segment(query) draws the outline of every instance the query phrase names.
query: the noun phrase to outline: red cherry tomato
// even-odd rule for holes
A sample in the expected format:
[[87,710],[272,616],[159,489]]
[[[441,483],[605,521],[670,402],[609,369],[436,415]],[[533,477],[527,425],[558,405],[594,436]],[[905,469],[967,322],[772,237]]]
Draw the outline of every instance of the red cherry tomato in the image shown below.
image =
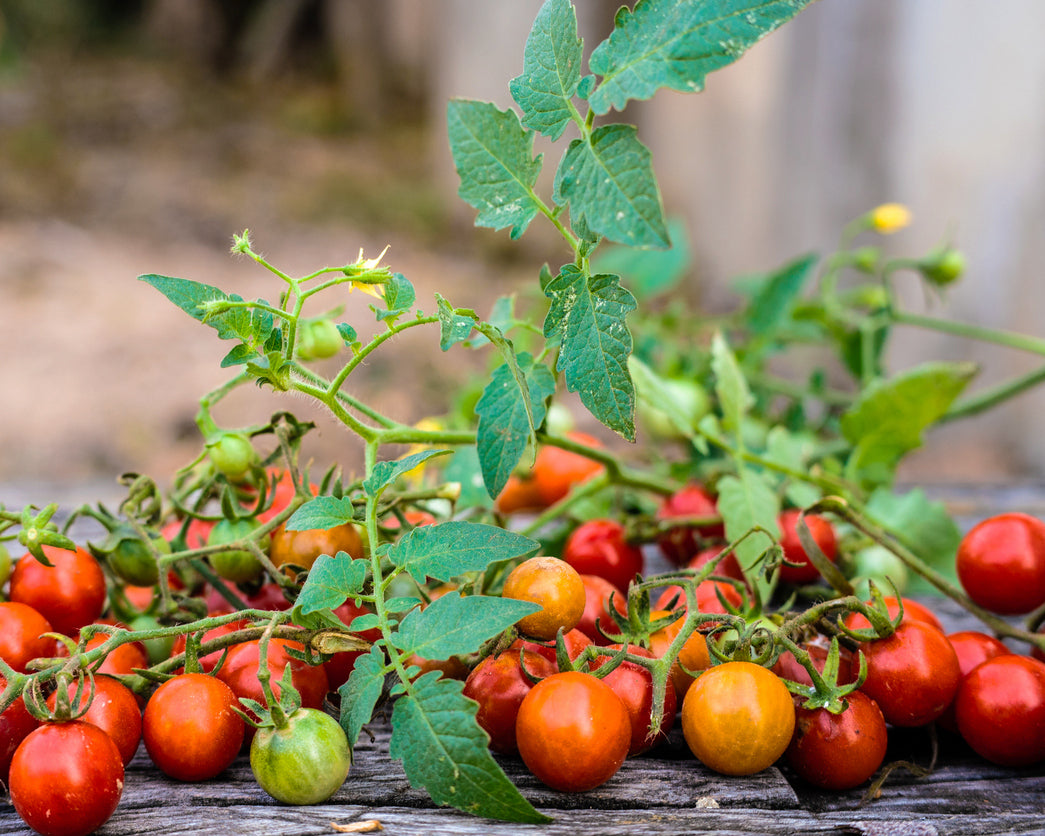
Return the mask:
[[956,571],[963,588],[972,600],[981,606],[996,613],[1011,615],[1028,613],[1045,603],[1045,523],[1025,513],[1005,513],[983,520],[969,531],[961,541],[956,558]]
[[[40,724],[30,713],[20,695],[0,715],[0,779],[6,786],[12,757],[18,746],[27,735]],[[6,681],[0,676],[0,690],[6,688]]]
[[[737,610],[743,606],[743,597],[734,585],[728,582],[715,580],[709,578],[697,584],[696,591],[698,610],[703,613],[727,613],[727,608],[722,604],[722,599]],[[687,601],[683,587],[672,585],[664,589],[657,598],[654,605],[654,609],[667,609],[669,604],[678,596],[674,608],[686,607]]]
[[105,576],[96,559],[87,551],[78,547],[74,552],[44,545],[43,551],[53,565],[49,567],[39,562],[33,555],[28,553],[18,560],[10,578],[9,600],[30,605],[46,618],[55,631],[71,636],[77,635],[80,628],[93,622],[101,616],[107,597]]
[[[130,762],[137,750],[141,739],[142,727],[142,713],[134,693],[119,681],[109,676],[95,676],[95,690],[94,697],[85,713],[78,718],[97,726],[108,734],[116,745],[125,766]],[[89,683],[85,683],[80,698],[72,707],[75,712],[85,704],[90,695]],[[77,687],[75,682],[69,682],[67,688],[68,699],[71,705],[76,697]],[[57,692],[53,692],[47,699],[48,706],[54,711],[57,704]]]
[[[800,664],[790,651],[783,651],[772,669],[780,678],[807,685],[812,685],[812,680],[806,668]],[[839,646],[838,684],[851,684],[858,679],[859,664],[849,649]],[[801,643],[800,647],[808,653],[816,669],[822,673],[829,651],[829,640],[825,637],[819,636]]]
[[587,791],[603,784],[616,774],[627,755],[632,735],[628,710],[610,686],[589,674],[573,671],[551,675],[534,686],[524,698],[518,712],[516,731],[519,753],[527,767],[539,780],[556,790],[571,792]]
[[[731,553],[717,563],[714,570],[714,575],[742,581],[746,580],[738,561],[735,552]],[[725,546],[714,546],[700,551],[688,561],[685,568],[697,570],[702,568],[717,557],[723,550]]]
[[[563,642],[568,658],[575,661],[584,649],[594,643],[581,629],[575,628],[563,633]],[[554,642],[542,643],[519,638],[515,640],[510,647],[516,651],[523,649],[534,652],[543,656],[554,664],[557,660],[557,650]]]
[[1005,654],[989,659],[973,669],[962,682],[955,700],[955,715],[959,733],[976,753],[993,763],[1016,767],[1040,763],[1045,757],[1045,664],[1033,658],[1016,654]]
[[[636,756],[653,748],[666,740],[668,733],[674,724],[677,708],[677,697],[675,689],[670,682],[665,690],[663,710],[661,716],[660,729],[654,737],[649,736],[653,713],[654,696],[652,675],[649,670],[634,662],[626,660],[604,677],[603,681],[613,689],[628,710],[632,731],[628,756]],[[653,659],[653,654],[640,647],[630,647],[628,652]],[[608,645],[607,650],[613,652],[621,650],[623,645]],[[597,665],[609,660],[609,656],[596,660],[593,664]]]
[[946,636],[939,630],[922,621],[910,620],[900,624],[891,636],[862,644],[860,648],[867,661],[867,677],[861,689],[877,702],[887,722],[896,726],[911,727],[924,725],[936,719],[943,713],[954,697],[961,679],[957,656]]
[[[970,630],[951,633],[947,637],[957,657],[962,680],[977,666],[988,659],[1001,655],[1007,655],[1012,652],[1003,642],[985,633]],[[936,721],[940,726],[950,731],[957,732],[954,701]]]
[[864,783],[875,773],[883,761],[887,750],[887,726],[881,711],[872,699],[859,690],[847,695],[845,711],[835,715],[825,708],[807,709],[796,704],[796,720],[793,736],[786,752],[787,761],[801,777],[814,786],[830,790],[847,790]]
[[[780,544],[787,562],[794,565],[782,565],[780,571],[780,581],[795,584],[811,583],[820,577],[820,573],[812,563],[801,542],[798,531],[798,527],[801,511],[797,509],[786,509],[779,514],[778,521],[781,531]],[[816,544],[827,559],[833,563],[837,557],[837,542],[833,526],[827,519],[814,514],[806,514],[803,519]]]
[[[670,530],[658,539],[658,545],[665,557],[673,563],[680,566],[685,564],[702,549],[702,539],[718,539],[725,536],[724,526],[720,521],[696,528],[682,527]],[[655,514],[660,521],[678,517],[691,517],[698,518],[718,516],[717,506],[714,497],[702,486],[693,484],[685,487],[666,499]]]
[[599,629],[612,633],[618,629],[609,611],[611,596],[615,602],[625,597],[623,593],[609,581],[600,576],[582,574],[581,578],[585,588],[585,609],[576,628],[590,638],[593,643],[600,645],[610,644],[610,640],[603,636]]
[[583,523],[571,532],[564,546],[562,558],[581,574],[595,575],[606,579],[620,590],[626,591],[637,575],[641,575],[644,569],[644,560],[642,552],[638,547],[626,541],[624,525],[614,520],[604,519],[592,519]]
[[0,603],[0,657],[17,672],[25,672],[29,662],[39,657],[52,657],[56,655],[57,644],[53,638],[43,637],[53,629],[48,620],[34,608],[26,604],[8,601]]
[[495,656],[490,656],[481,661],[466,678],[463,690],[464,695],[478,703],[477,722],[489,735],[491,749],[502,754],[515,754],[518,750],[516,735],[516,721],[520,705],[533,686],[535,680],[549,677],[557,672],[554,662],[535,652],[514,647]]
[[119,803],[124,788],[124,768],[118,748],[109,735],[90,722],[46,723],[28,735],[15,752],[10,768],[9,789],[12,804],[19,815],[29,826],[44,836],[85,836],[101,827],[112,815]]
[[237,697],[227,685],[209,674],[189,673],[180,675],[162,684],[149,699],[143,715],[143,739],[151,759],[166,774],[181,781],[200,781],[213,778],[229,766],[238,754],[244,739],[245,722],[232,708],[239,707]]
[[[200,639],[201,645],[211,640],[233,633],[250,625],[248,620],[238,620],[214,627],[204,632]],[[203,672],[210,673],[221,660],[225,650],[216,650],[199,656],[198,661]],[[176,638],[170,655],[174,656],[184,652],[186,648],[186,636],[182,634]]]
[[[538,452],[533,469],[532,474],[542,506],[547,507],[564,498],[574,486],[586,481],[604,470],[604,465],[577,453],[545,444]],[[590,434],[574,431],[566,434],[568,439],[590,447],[597,448],[602,446],[601,442]]]

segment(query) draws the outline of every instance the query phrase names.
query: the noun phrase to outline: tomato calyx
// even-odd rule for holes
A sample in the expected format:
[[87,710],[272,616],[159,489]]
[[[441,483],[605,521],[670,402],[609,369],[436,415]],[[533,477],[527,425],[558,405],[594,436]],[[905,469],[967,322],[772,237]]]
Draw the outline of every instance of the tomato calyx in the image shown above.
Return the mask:
[[841,634],[858,643],[890,637],[903,620],[903,600],[897,591],[895,597],[898,611],[894,618],[890,616],[888,605],[881,591],[874,582],[869,582],[871,602],[861,601],[854,596],[835,602],[845,604],[849,612],[864,615],[871,627],[853,629],[845,624],[842,615],[838,616],[835,625]]
[[[54,708],[49,707],[39,678],[28,679],[22,694],[26,708],[33,717],[41,723],[57,723],[78,720],[86,714],[95,696],[96,689],[94,675],[90,670],[80,669],[75,673],[76,687],[73,691],[70,686],[74,678],[73,674],[64,670],[57,675]],[[86,691],[87,697],[83,699]]]
[[864,654],[858,652],[859,671],[855,682],[839,683],[841,654],[838,636],[832,636],[822,669],[818,669],[807,650],[784,635],[778,634],[777,640],[788,650],[809,674],[812,684],[807,685],[786,679],[781,679],[792,694],[803,699],[801,706],[810,710],[822,708],[834,714],[841,714],[846,708],[846,696],[859,689],[863,684],[867,675],[867,663]]

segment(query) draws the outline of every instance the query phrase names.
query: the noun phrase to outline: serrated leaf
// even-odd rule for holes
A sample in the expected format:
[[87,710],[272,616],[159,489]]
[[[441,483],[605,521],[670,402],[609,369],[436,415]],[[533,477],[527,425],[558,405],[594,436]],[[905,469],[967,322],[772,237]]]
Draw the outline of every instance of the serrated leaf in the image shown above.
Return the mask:
[[388,599],[384,603],[385,612],[394,613],[408,612],[422,603],[420,598],[413,596],[402,596]]
[[370,565],[367,560],[355,559],[343,551],[334,556],[320,555],[312,566],[297,598],[297,604],[305,615],[323,609],[337,609],[348,597],[361,593]]
[[415,609],[404,618],[392,638],[392,644],[405,653],[414,653],[425,659],[444,660],[454,655],[468,654],[478,651],[484,642],[498,635],[525,616],[541,610],[540,605],[531,602],[493,596],[471,595],[462,597],[454,590],[434,600],[425,609]]
[[737,475],[725,475],[715,484],[718,494],[716,507],[725,524],[726,536],[732,543],[756,526],[764,528],[769,534],[755,533],[745,538],[738,546],[735,552],[739,563],[749,581],[756,583],[764,601],[768,601],[772,592],[772,587],[762,576],[759,570],[754,564],[759,555],[771,545],[769,537],[778,538],[780,533],[777,521],[780,509],[778,496],[764,476],[745,467],[740,467]]
[[426,450],[392,461],[383,461],[375,464],[370,475],[363,483],[362,487],[368,496],[376,497],[398,478],[429,459],[439,456],[450,454],[451,450]]
[[351,497],[319,496],[307,501],[298,508],[285,523],[286,530],[297,531],[320,529],[327,530],[354,521],[354,507]]
[[975,364],[932,362],[902,372],[887,380],[878,380],[865,388],[858,399],[841,418],[841,431],[855,449],[846,465],[851,478],[858,478],[865,483],[890,484],[896,464],[904,454],[921,446],[924,431],[943,416],[977,371]]
[[712,340],[712,356],[711,363],[715,378],[715,391],[722,410],[723,425],[727,430],[736,433],[741,429],[743,419],[754,402],[745,377],[734,355],[722,334],[717,331]]
[[541,8],[530,31],[525,47],[523,74],[510,81],[510,93],[523,112],[522,124],[555,140],[559,138],[576,113],[570,103],[581,81],[582,41],[578,34],[576,13],[570,0],[547,0]]
[[685,92],[698,92],[703,89],[707,74],[733,63],[756,42],[799,13],[811,0],[643,0],[632,11],[624,7],[618,14],[610,37],[596,47],[589,60],[589,70],[601,77],[601,83],[587,98],[596,114],[604,114],[612,108],[622,110],[630,99],[648,100],[662,87]]
[[620,275],[629,288],[640,301],[651,299],[674,289],[691,266],[692,253],[685,225],[677,219],[668,220],[668,228],[671,245],[668,249],[646,249],[617,245],[602,247],[592,259],[592,271]]
[[216,287],[189,280],[146,273],[138,278],[157,289],[176,305],[195,319],[215,329],[222,340],[235,339],[240,340],[254,349],[261,349],[274,329],[273,315],[267,311],[242,307],[237,307],[215,313],[209,312],[208,305],[223,302],[243,302],[242,298],[236,295],[228,295]]
[[396,701],[392,717],[393,730],[389,750],[391,757],[402,761],[408,779],[413,787],[426,789],[435,804],[449,805],[476,816],[521,823],[542,823],[550,820],[534,809],[507,777],[489,752],[489,737],[475,722],[478,704],[462,695],[463,682],[442,678],[438,672],[429,672],[415,681],[409,692]]
[[346,344],[350,344],[356,341],[357,337],[357,334],[354,328],[349,323],[339,322],[336,327],[342,338]]
[[559,337],[561,345],[557,368],[564,373],[567,389],[580,394],[582,402],[595,418],[627,439],[634,440],[634,387],[627,364],[632,348],[632,338],[625,321],[626,315],[637,307],[634,297],[619,284],[618,277],[606,274],[590,275],[571,263],[563,267],[559,275],[548,284],[544,291],[552,302],[544,324],[545,337]]
[[452,100],[448,105],[447,115],[450,146],[460,179],[459,196],[479,211],[474,224],[495,229],[511,227],[511,238],[518,238],[540,210],[534,190],[542,165],[542,156],[533,156],[534,133],[524,130],[515,111],[502,111],[490,103],[465,100]]
[[482,571],[492,563],[534,555],[540,547],[539,543],[525,536],[495,526],[464,521],[450,521],[412,529],[390,546],[387,555],[393,564],[407,570],[416,581],[422,582],[428,577],[444,582],[466,573]]
[[436,294],[438,315],[440,322],[440,347],[443,351],[447,351],[453,346],[468,339],[476,323],[475,319],[456,313],[450,304],[440,295]]
[[340,697],[340,714],[339,721],[347,736],[350,747],[354,747],[362,729],[371,719],[378,700],[382,693],[386,677],[384,651],[375,645],[370,652],[357,657],[348,680],[338,690]]
[[639,140],[634,125],[612,124],[597,128],[586,138],[572,141],[558,166],[554,183],[554,199],[558,205],[570,204],[571,219],[580,219],[595,232],[610,240],[635,247],[665,248],[670,246],[659,190],[652,169],[650,152]]
[[529,443],[536,447],[535,430],[543,423],[547,410],[546,401],[555,391],[555,376],[543,363],[535,362],[531,355],[524,352],[515,357],[517,368],[513,370],[507,361],[497,368],[476,405],[475,411],[479,418],[477,430],[477,448],[484,481],[490,496],[498,496]]
[[787,319],[791,305],[799,295],[807,279],[811,276],[818,259],[816,255],[807,255],[789,263],[763,280],[745,312],[745,316],[749,329],[755,334],[762,335],[770,332],[783,321]]
[[411,282],[402,273],[393,273],[388,281],[383,285],[384,289],[383,297],[386,305],[386,310],[373,308],[378,320],[383,321],[395,318],[409,311],[416,301],[416,292]]

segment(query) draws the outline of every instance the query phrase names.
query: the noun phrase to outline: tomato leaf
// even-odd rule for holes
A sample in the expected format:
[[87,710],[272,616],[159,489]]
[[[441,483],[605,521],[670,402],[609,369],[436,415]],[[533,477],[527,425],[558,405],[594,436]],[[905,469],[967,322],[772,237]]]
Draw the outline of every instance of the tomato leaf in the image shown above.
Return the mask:
[[286,530],[297,531],[319,529],[325,530],[337,527],[354,520],[354,506],[350,497],[320,496],[307,501],[298,508],[285,523]]
[[478,704],[462,695],[463,682],[441,678],[438,672],[430,672],[417,679],[406,694],[396,701],[392,717],[391,757],[402,761],[406,775],[412,786],[426,789],[435,804],[452,806],[474,815],[511,822],[542,823],[550,820],[534,809],[507,777],[492,756],[488,747],[489,738],[475,721]]
[[476,446],[464,446],[458,448],[453,454],[443,472],[446,482],[456,482],[462,487],[458,502],[463,507],[492,507],[493,501],[485,484]]
[[443,660],[455,655],[477,652],[484,642],[498,635],[525,616],[541,610],[540,604],[495,596],[473,595],[461,596],[454,590],[434,600],[425,609],[415,609],[407,614],[392,637],[392,644],[405,653],[415,653],[426,659]]
[[536,448],[535,430],[543,423],[547,410],[546,401],[556,391],[553,373],[543,363],[535,362],[529,353],[522,353],[513,357],[514,363],[505,362],[495,370],[490,381],[476,405],[475,411],[479,417],[477,432],[477,448],[484,481],[491,497],[498,496],[529,443]]
[[340,697],[340,714],[339,721],[347,736],[350,746],[354,747],[362,728],[371,718],[378,700],[382,693],[386,677],[384,650],[375,644],[369,652],[356,658],[352,671],[348,679],[338,690]]
[[372,306],[378,320],[382,321],[394,319],[408,311],[415,303],[416,295],[413,285],[406,277],[399,273],[393,273],[389,281],[383,285],[384,289],[384,299],[387,310],[382,310]]
[[739,434],[743,419],[753,404],[753,399],[745,377],[734,355],[721,332],[716,332],[712,340],[712,358],[711,363],[715,378],[715,391],[721,406],[723,425],[726,430]]
[[369,477],[363,482],[362,487],[368,496],[377,497],[399,477],[431,458],[449,454],[451,450],[426,450],[417,453],[411,454],[400,459],[391,461],[382,461],[375,464]]
[[758,287],[745,312],[746,323],[753,334],[764,335],[769,333],[787,318],[792,304],[799,295],[806,282],[811,275],[818,260],[817,256],[810,254],[790,262],[775,272],[763,278]]
[[466,573],[481,571],[493,563],[536,554],[540,547],[540,543],[522,535],[491,525],[462,521],[449,521],[433,525],[417,527],[406,533],[389,548],[387,556],[395,565],[407,570],[416,581],[423,582],[427,577],[444,582]]
[[760,526],[768,531],[768,535],[755,533],[745,538],[736,549],[736,557],[748,580],[757,585],[764,601],[768,601],[773,587],[754,566],[755,559],[771,545],[770,537],[778,538],[780,533],[777,521],[780,509],[779,499],[773,487],[762,474],[741,466],[737,474],[724,476],[715,484],[718,492],[717,508],[724,520],[727,539],[733,542],[756,526]]
[[634,125],[612,124],[597,128],[586,137],[571,142],[559,165],[554,182],[554,200],[559,205],[570,204],[571,218],[581,220],[595,232],[610,240],[635,247],[668,248],[670,244],[659,191],[652,169],[650,152],[639,140]]
[[367,560],[353,558],[345,552],[338,552],[336,556],[320,555],[312,566],[297,598],[297,604],[304,615],[323,609],[336,609],[350,596],[362,591],[370,564]]
[[450,304],[441,295],[436,293],[437,308],[441,331],[440,347],[443,351],[447,351],[453,346],[468,339],[477,322],[473,318],[456,313]]
[[[769,461],[799,472],[806,472],[818,451],[819,443],[813,432],[790,432],[785,427],[777,425],[771,428],[767,435],[765,458]],[[805,508],[822,498],[822,492],[815,484],[795,479],[788,479],[785,485],[785,495],[797,508]]]
[[582,42],[578,34],[576,13],[570,0],[547,0],[541,8],[530,31],[525,47],[523,74],[510,81],[510,92],[523,113],[522,124],[555,140],[559,138],[569,123],[578,113],[570,104],[581,81]]
[[597,46],[590,57],[589,68],[602,79],[588,99],[596,114],[606,114],[612,107],[622,111],[630,99],[650,99],[659,88],[665,87],[683,92],[698,92],[704,88],[706,75],[735,61],[757,41],[799,13],[812,0],[722,0],[712,3],[701,0],[640,0],[631,11],[623,6],[616,16],[614,29],[608,39]]
[[543,290],[552,302],[544,324],[545,336],[562,340],[557,368],[564,373],[567,389],[580,394],[581,401],[593,416],[628,440],[634,440],[634,416],[635,394],[627,363],[632,347],[632,338],[625,322],[626,315],[636,309],[636,301],[629,291],[621,286],[617,276],[606,274],[592,275],[569,263]]
[[921,446],[923,433],[943,415],[977,372],[975,363],[930,362],[902,372],[887,380],[877,380],[865,388],[858,399],[841,418],[841,431],[854,448],[846,467],[848,477],[865,485],[890,485],[895,467],[902,455]]
[[[237,339],[248,345],[255,352],[262,350],[274,327],[273,315],[267,311],[238,304],[244,302],[241,296],[226,294],[218,288],[195,281],[146,273],[138,278],[160,291],[172,302],[195,319],[215,329],[222,340]],[[236,306],[224,307],[232,304]]]
[[533,191],[542,167],[542,156],[533,157],[534,133],[523,128],[516,113],[512,110],[502,111],[490,103],[465,100],[453,100],[448,104],[447,115],[450,147],[460,179],[459,195],[479,212],[474,224],[494,229],[511,228],[510,236],[514,239],[519,237],[539,211],[540,203]]

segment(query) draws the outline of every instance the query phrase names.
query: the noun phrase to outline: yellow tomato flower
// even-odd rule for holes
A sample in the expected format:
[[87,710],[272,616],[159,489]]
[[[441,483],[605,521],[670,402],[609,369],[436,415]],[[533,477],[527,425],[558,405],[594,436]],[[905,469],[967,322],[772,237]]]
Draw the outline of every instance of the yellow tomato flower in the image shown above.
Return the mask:
[[[427,461],[402,474],[404,479],[410,484],[416,487],[421,485]],[[416,423],[414,428],[425,431],[436,431],[444,429],[442,421],[433,417],[426,417]],[[431,445],[421,444],[413,444],[408,448],[407,455],[415,454],[430,449]]]
[[875,231],[884,234],[890,234],[908,226],[911,220],[911,212],[905,205],[897,203],[887,203],[878,206],[869,213],[870,224]]

